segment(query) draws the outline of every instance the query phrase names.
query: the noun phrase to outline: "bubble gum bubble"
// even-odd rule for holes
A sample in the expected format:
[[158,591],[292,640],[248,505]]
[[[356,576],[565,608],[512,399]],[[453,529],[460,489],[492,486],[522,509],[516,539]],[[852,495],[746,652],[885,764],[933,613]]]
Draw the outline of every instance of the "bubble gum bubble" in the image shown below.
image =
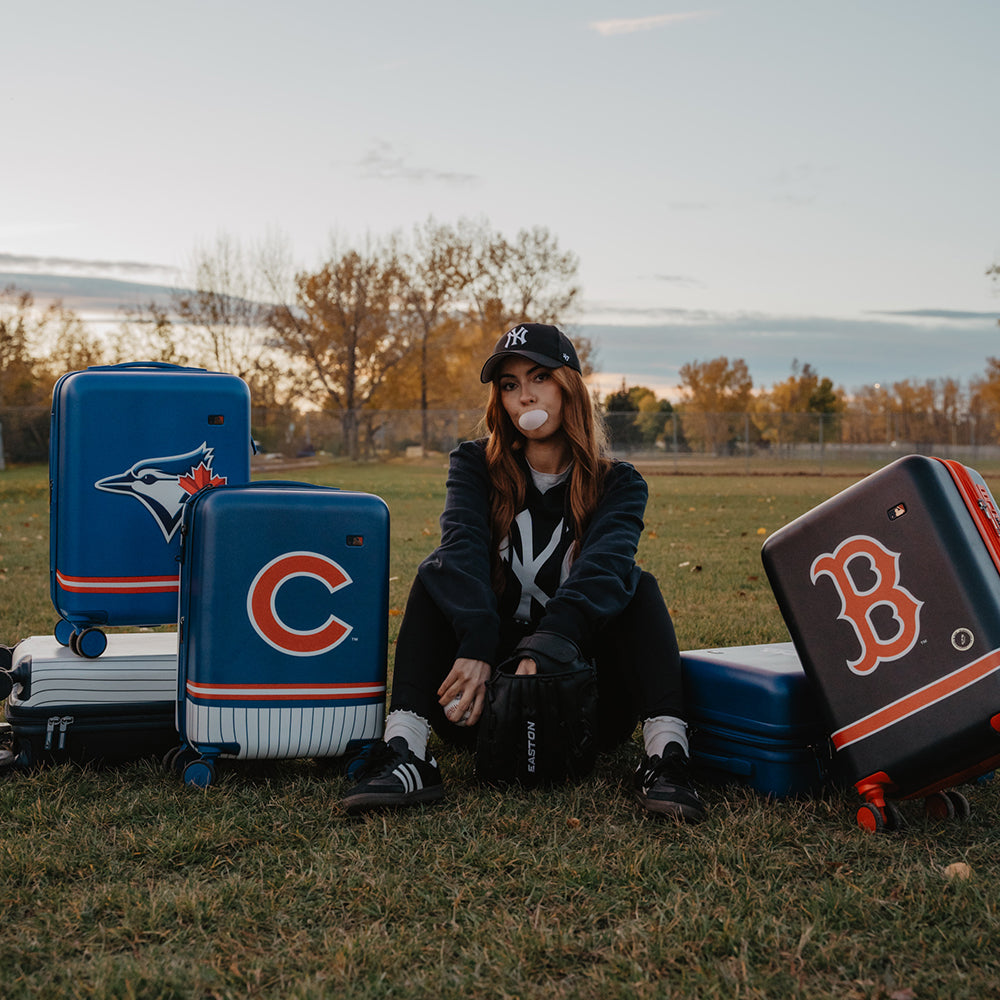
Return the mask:
[[548,418],[546,411],[535,409],[527,412],[521,415],[518,421],[519,426],[526,431],[531,431],[539,428],[545,423]]

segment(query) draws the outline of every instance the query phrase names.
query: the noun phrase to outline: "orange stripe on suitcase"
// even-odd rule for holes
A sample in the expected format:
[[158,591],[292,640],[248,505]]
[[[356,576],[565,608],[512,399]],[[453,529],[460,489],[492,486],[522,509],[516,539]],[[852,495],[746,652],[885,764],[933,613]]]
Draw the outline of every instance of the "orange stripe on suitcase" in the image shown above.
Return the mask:
[[831,738],[835,749],[841,750],[881,731],[913,715],[930,707],[984,679],[1000,669],[1000,649],[996,649],[960,668],[836,731]]

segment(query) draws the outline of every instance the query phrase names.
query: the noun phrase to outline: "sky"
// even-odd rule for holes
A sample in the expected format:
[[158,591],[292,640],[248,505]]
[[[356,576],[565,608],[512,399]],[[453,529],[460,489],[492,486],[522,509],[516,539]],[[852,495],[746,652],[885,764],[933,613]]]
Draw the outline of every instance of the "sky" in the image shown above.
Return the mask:
[[249,243],[283,232],[302,268],[319,266],[332,242],[404,232],[427,220],[483,219],[512,238],[519,229],[543,225],[580,259],[581,308],[569,328],[593,339],[604,385],[643,384],[669,396],[681,364],[718,356],[743,357],[759,387],[787,377],[795,358],[846,387],[911,378],[975,377],[1000,350],[1000,285],[985,274],[1000,258],[1000,131],[998,119],[1000,5],[989,0],[741,0],[703,4],[649,0],[507,0],[501,3],[440,0],[175,0],[171,3],[34,0],[5,8],[0,84],[0,272],[114,277],[139,282],[182,282],[196,251],[223,233]]

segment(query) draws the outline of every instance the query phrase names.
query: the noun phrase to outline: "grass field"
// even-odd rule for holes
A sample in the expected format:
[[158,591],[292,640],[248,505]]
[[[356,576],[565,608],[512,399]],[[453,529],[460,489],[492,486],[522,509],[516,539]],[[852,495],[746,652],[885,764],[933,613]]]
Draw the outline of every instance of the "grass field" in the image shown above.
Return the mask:
[[[225,766],[206,793],[188,789],[150,760],[103,772],[63,766],[0,778],[0,990],[5,998],[38,997],[847,997],[923,998],[1000,996],[1000,839],[994,820],[1000,803],[1000,781],[970,787],[974,816],[964,824],[926,821],[915,804],[903,803],[910,824],[903,835],[871,836],[854,826],[855,795],[837,792],[822,800],[772,802],[734,787],[705,787],[710,818],[692,829],[643,817],[627,792],[637,746],[601,758],[596,774],[583,784],[546,793],[499,793],[476,786],[469,757],[436,745],[450,795],[444,806],[348,819],[337,804],[346,784],[333,766],[311,761]],[[683,649],[784,640],[787,636],[759,562],[764,536],[854,480],[848,476],[672,476],[650,471],[651,497],[639,559],[660,579]],[[0,643],[50,631],[55,620],[48,596],[47,479],[41,467],[0,472]],[[443,460],[420,465],[324,466],[281,474],[376,493],[387,499],[392,515],[390,642],[417,562],[435,543],[445,481]]]

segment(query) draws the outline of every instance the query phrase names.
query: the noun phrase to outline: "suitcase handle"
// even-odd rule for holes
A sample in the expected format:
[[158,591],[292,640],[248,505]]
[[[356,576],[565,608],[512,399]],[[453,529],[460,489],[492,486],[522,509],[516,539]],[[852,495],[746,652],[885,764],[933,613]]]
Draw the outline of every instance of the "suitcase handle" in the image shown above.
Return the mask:
[[316,490],[338,490],[341,488],[326,485],[290,480],[255,480],[249,483],[240,485],[237,484],[236,488],[244,489],[248,487],[254,488],[259,487],[268,487],[272,488],[277,487],[285,488],[289,487]]
[[111,365],[89,366],[88,371],[108,371],[138,369],[153,369],[186,372],[206,372],[205,368],[187,367],[167,362],[147,361],[127,362]]

